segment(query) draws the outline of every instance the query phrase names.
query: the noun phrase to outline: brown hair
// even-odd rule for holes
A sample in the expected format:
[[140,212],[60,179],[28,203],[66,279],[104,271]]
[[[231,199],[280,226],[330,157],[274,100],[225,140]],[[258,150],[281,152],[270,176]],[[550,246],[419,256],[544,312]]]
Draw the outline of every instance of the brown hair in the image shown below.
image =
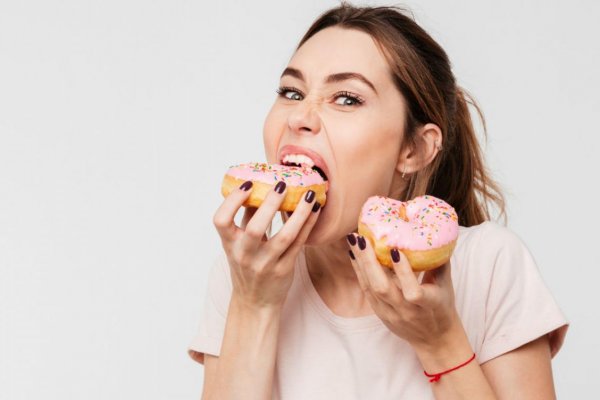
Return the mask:
[[490,204],[495,205],[501,216],[506,217],[504,198],[497,183],[492,180],[484,164],[482,152],[476,136],[467,103],[475,107],[483,124],[484,134],[488,137],[485,122],[482,112],[471,95],[457,85],[448,56],[439,44],[411,18],[402,13],[410,10],[395,6],[367,7],[355,7],[342,0],[340,5],[321,14],[308,30],[298,45],[297,49],[320,30],[334,26],[359,30],[369,34],[381,48],[391,69],[393,80],[406,101],[407,109],[404,146],[419,147],[416,128],[431,121],[441,128],[443,137],[443,148],[429,165],[411,176],[408,188],[402,197],[407,200],[426,193],[443,199],[454,207],[459,217],[459,223],[464,226],[476,225],[490,219]]

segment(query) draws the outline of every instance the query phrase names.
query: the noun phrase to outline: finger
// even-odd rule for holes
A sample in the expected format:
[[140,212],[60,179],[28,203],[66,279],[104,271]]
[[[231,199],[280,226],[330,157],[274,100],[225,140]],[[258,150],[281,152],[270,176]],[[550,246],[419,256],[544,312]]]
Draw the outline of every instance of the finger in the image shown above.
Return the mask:
[[286,223],[288,219],[289,219],[293,212],[283,211],[280,213],[282,220],[283,221],[281,222]]
[[349,244],[352,255],[353,266],[359,280],[359,284],[361,284],[361,289],[366,292],[369,292],[370,288],[369,282],[364,269],[360,264],[360,261],[355,256],[361,251],[358,245],[358,235],[354,233],[350,233],[347,237],[348,244]]
[[245,208],[243,216],[240,227],[243,229],[245,229],[248,223],[253,216],[256,212],[257,208],[251,207],[245,207]]
[[241,231],[235,224],[234,219],[239,209],[249,196],[252,188],[252,181],[246,181],[238,188],[230,192],[213,216],[213,223],[223,242],[232,241],[235,237],[235,235]]
[[400,306],[402,302],[401,294],[399,288],[393,281],[389,275],[385,273],[383,267],[376,258],[375,252],[369,240],[362,236],[357,236],[357,246],[359,250],[356,256],[359,265],[364,271],[368,281],[369,289],[376,297],[389,304]]
[[419,283],[406,257],[402,252],[398,251],[399,257],[399,261],[395,263],[395,255],[392,255],[394,269],[399,279],[402,286],[402,293],[404,297],[409,303],[424,307],[435,307],[441,302],[442,292],[439,285],[428,280],[429,273],[435,274],[435,271],[428,271],[424,274],[422,284]]
[[309,235],[317,221],[321,212],[321,207],[315,205],[319,203],[315,202],[311,208],[308,218],[302,227],[297,235],[296,239],[292,243],[282,254],[282,258],[295,258],[302,247],[306,242]]
[[416,278],[418,274],[415,274],[406,256],[400,251],[396,249],[391,249],[391,256],[393,264],[393,268],[400,283],[404,299],[412,304],[423,305],[424,301],[425,291]]
[[254,213],[252,217],[248,222],[245,229],[241,245],[243,251],[248,252],[254,251],[261,243],[266,232],[274,217],[285,197],[286,191],[286,183],[280,180],[268,193],[262,203]]
[[347,240],[350,248],[348,251],[352,267],[357,277],[360,289],[364,292],[368,291],[368,283],[366,280],[366,276],[364,276],[364,272],[359,268],[357,260],[353,250],[353,246],[356,246],[356,237],[353,233],[347,234]]
[[[248,223],[257,211],[257,208],[253,207],[246,207],[244,213],[241,225],[242,230],[245,230]],[[262,237],[262,241],[267,241],[268,239],[266,232]]]
[[394,319],[398,316],[398,311],[388,303],[382,300],[369,291],[365,291],[365,295],[371,307],[377,316],[383,321],[389,321]]
[[440,286],[447,287],[452,285],[451,274],[451,268],[450,261],[439,267],[425,272],[423,278],[422,282],[430,284],[436,284]]
[[451,279],[452,271],[450,259],[449,261],[437,269],[438,271],[438,278],[442,286],[448,285],[452,285],[452,277]]
[[394,307],[376,296],[371,289],[365,269],[359,265],[359,262],[354,253],[359,253],[362,251],[358,245],[358,236],[352,232],[351,234],[347,235],[347,240],[351,248],[349,251],[352,265],[359,281],[359,284],[373,310],[382,320],[387,321],[393,319],[397,316],[398,312]]
[[287,220],[282,227],[270,240],[270,246],[277,254],[281,254],[290,246],[292,242],[297,241],[299,233],[312,212],[313,205],[315,202],[316,196],[314,191],[309,190],[298,203],[292,215]]

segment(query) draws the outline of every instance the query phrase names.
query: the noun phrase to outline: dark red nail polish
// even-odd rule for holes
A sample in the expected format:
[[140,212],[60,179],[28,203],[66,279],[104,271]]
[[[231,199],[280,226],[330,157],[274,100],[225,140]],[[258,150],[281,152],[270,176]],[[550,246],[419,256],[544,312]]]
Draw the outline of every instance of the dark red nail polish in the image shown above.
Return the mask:
[[356,239],[353,233],[351,233],[347,235],[347,239],[349,243],[353,246],[356,245]]
[[357,241],[358,239],[358,246],[360,250],[364,250],[366,247],[366,242],[364,237],[362,236],[358,236]]
[[354,253],[350,250],[349,251],[349,255],[353,261],[354,259],[355,261],[355,257]]
[[252,181],[247,181],[243,183],[239,188],[245,191],[247,191],[251,188],[253,184]]
[[393,261],[393,262],[398,263],[400,260],[400,254],[398,250],[394,248],[391,251],[391,257]]
[[282,194],[286,187],[286,183],[282,181],[279,181],[276,185],[274,189],[277,193]]
[[309,190],[306,194],[305,199],[306,202],[310,203],[314,200],[315,196],[315,192],[313,190]]
[[313,205],[312,210],[312,212],[317,212],[319,209],[321,205],[319,205],[321,204],[317,202]]

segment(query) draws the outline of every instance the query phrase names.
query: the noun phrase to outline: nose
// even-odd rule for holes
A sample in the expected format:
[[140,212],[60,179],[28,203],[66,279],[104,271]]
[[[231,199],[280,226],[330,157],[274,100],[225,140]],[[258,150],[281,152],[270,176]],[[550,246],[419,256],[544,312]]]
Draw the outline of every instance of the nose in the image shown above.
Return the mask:
[[288,124],[290,129],[297,134],[304,134],[308,133],[317,134],[321,131],[321,120],[317,108],[321,101],[319,98],[312,98],[308,97],[296,103],[299,103],[292,108],[288,116]]

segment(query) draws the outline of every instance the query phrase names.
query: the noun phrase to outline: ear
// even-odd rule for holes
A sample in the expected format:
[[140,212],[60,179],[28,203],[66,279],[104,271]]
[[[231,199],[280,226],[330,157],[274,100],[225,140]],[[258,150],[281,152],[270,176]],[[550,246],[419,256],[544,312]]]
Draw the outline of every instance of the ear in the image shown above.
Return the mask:
[[397,172],[409,174],[414,173],[426,167],[435,157],[442,148],[442,133],[440,128],[436,124],[429,123],[417,128],[415,135],[416,144],[407,144],[401,151],[397,165]]

